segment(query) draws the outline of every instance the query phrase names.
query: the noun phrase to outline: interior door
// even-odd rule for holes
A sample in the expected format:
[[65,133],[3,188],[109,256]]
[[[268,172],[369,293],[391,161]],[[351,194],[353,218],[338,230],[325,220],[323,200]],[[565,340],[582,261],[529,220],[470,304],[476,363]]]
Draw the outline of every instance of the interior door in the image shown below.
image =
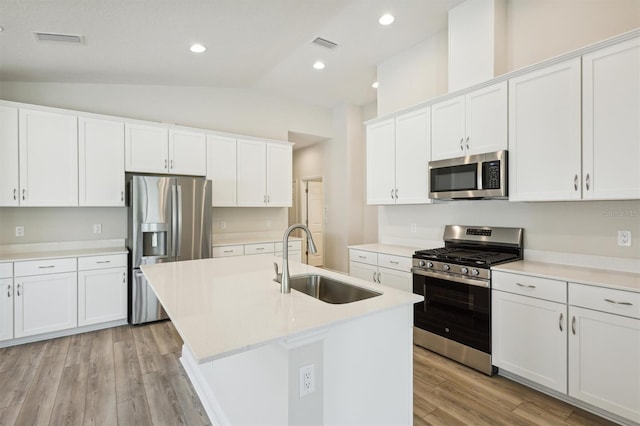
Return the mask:
[[314,266],[323,266],[323,208],[323,181],[307,181],[307,225],[312,235],[317,251],[315,254],[308,253],[308,264]]

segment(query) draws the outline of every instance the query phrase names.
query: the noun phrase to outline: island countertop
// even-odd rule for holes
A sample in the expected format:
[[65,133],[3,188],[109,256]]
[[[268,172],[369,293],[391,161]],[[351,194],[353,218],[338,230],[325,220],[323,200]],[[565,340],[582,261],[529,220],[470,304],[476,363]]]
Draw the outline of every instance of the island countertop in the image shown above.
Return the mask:
[[280,284],[273,281],[275,274],[273,266],[274,260],[281,267],[283,259],[267,254],[248,257],[238,257],[206,259],[141,266],[143,272],[178,331],[196,359],[200,363],[231,355],[280,340],[317,330],[346,321],[403,305],[412,304],[422,300],[422,296],[370,283],[366,281],[333,272],[294,262],[289,263],[291,275],[311,273],[327,276],[382,293],[376,297],[346,304],[329,304],[294,290],[287,294],[280,294]]

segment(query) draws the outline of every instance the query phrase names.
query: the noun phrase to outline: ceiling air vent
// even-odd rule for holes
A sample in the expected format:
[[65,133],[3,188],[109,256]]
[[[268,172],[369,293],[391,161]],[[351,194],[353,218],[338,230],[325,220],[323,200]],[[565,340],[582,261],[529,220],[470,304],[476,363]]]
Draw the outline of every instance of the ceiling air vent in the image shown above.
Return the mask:
[[312,43],[329,49],[333,49],[339,46],[338,45],[338,44],[320,37],[315,38]]
[[35,32],[34,31],[34,35],[37,41],[57,42],[70,43],[76,43],[81,44],[83,41],[83,36],[79,35],[59,34],[55,33]]

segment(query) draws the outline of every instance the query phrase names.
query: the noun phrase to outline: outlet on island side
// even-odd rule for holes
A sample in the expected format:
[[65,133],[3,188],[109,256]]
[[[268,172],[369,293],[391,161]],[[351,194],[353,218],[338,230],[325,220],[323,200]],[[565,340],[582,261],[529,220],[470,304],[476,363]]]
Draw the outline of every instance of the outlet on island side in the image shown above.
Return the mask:
[[315,390],[315,364],[310,364],[299,368],[299,391],[300,397],[303,397],[314,392]]

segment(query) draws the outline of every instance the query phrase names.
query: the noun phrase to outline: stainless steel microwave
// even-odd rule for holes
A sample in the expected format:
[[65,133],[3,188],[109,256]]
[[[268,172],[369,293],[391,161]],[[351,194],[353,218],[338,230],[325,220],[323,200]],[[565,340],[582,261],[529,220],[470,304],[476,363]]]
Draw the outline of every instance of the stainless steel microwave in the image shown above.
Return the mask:
[[451,200],[456,199],[467,199],[508,198],[508,175],[507,171],[508,165],[507,150],[429,162],[429,197],[433,199]]

